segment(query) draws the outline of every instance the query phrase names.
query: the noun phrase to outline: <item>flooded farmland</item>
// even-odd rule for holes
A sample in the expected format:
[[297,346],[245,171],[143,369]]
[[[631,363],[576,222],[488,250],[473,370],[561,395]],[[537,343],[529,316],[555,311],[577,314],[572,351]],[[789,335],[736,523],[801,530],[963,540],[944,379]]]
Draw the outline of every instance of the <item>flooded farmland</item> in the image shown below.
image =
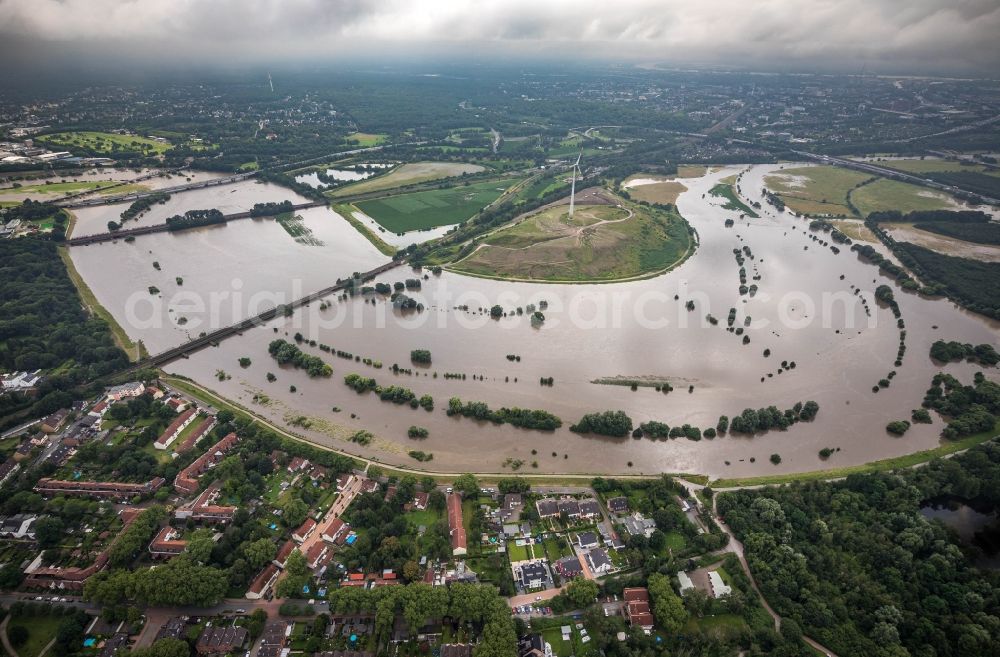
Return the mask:
[[[721,179],[745,169],[730,166],[686,181],[677,207],[698,233],[700,244],[694,256],[666,275],[625,284],[557,285],[514,283],[398,268],[376,280],[388,283],[426,276],[420,291],[407,293],[425,306],[423,312],[403,314],[383,300],[331,298],[325,311],[318,304],[165,366],[311,440],[392,463],[420,466],[405,453],[415,448],[435,455],[427,469],[501,471],[508,459],[520,460],[527,472],[629,473],[694,472],[718,476],[748,476],[852,465],[934,447],[943,423],[913,426],[903,439],[885,433],[886,421],[908,418],[939,368],[926,354],[934,339],[996,343],[998,324],[958,309],[947,300],[930,300],[904,292],[844,247],[838,254],[813,239],[807,221],[766,207],[760,219],[742,219],[707,192]],[[272,305],[321,288],[387,260],[332,210],[318,208],[301,212],[303,220],[323,246],[300,245],[272,220],[247,220],[220,227],[138,237],[135,242],[72,248],[71,255],[81,275],[129,334],[155,353],[206,330],[252,314],[251,295]],[[610,439],[576,435],[567,429],[586,412],[622,409],[637,423],[653,420],[706,428],[749,407],[788,406],[811,399],[821,405],[817,419],[782,432],[701,440]],[[549,434],[449,417],[443,412],[452,396],[500,406],[544,409],[562,417],[563,427]],[[381,369],[302,345],[303,350],[326,360],[335,369],[331,379],[309,379],[303,371],[279,366],[267,353],[267,343],[278,337],[291,340],[295,333],[359,358],[382,362]],[[374,394],[357,395],[342,382],[351,371],[435,397],[434,412],[381,402]],[[877,284],[892,284],[908,330],[903,366],[893,367],[899,335],[892,312],[871,298]],[[244,183],[229,200],[244,209],[261,200],[298,199],[288,190]],[[203,190],[178,195],[157,219],[188,209],[219,206],[223,198],[195,197]],[[547,301],[544,325],[533,327],[526,312],[491,320],[487,311],[495,303],[510,311]],[[764,177],[779,167],[755,164],[740,178],[744,196],[757,201]],[[670,381],[673,392],[592,383],[608,376]],[[430,349],[432,366],[394,375],[390,366],[410,367],[410,349]],[[733,249],[750,251],[743,266],[758,288],[755,295],[740,294],[739,267]],[[366,448],[345,440],[358,428],[372,431],[377,439]],[[214,318],[195,301],[229,293]],[[969,382],[976,367],[956,362],[943,369]],[[731,307],[750,344],[725,329]],[[429,429],[429,437],[418,442],[405,437],[411,424]],[[890,387],[873,394],[872,386],[894,369],[897,373]],[[151,304],[146,323],[135,323],[135,310]],[[841,450],[823,462],[816,453],[824,446]],[[767,461],[772,452],[783,457],[778,467]],[[245,355],[253,362],[245,370],[236,361]],[[89,218],[98,232],[107,218]],[[553,377],[554,386],[539,385],[542,377]],[[795,369],[781,368],[781,361],[795,361]],[[857,299],[867,297],[871,317]]]

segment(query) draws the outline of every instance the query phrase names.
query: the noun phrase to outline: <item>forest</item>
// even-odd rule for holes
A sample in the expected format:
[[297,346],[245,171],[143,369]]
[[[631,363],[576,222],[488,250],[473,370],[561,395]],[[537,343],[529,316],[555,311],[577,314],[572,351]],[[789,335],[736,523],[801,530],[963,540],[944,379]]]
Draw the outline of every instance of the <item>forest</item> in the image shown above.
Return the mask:
[[811,636],[843,657],[947,657],[1000,655],[1000,572],[974,568],[973,561],[982,553],[976,545],[963,543],[942,522],[928,520],[920,513],[923,507],[943,502],[963,504],[986,514],[1000,506],[1000,443],[994,440],[949,459],[937,459],[922,468],[886,473],[854,474],[841,481],[798,483],[778,488],[719,493],[717,510],[744,544],[746,557],[765,597],[782,617],[793,619]]
[[85,310],[54,243],[30,238],[0,241],[0,278],[4,283],[0,299],[0,369],[11,371],[43,369],[46,375],[33,402],[18,395],[5,396],[0,403],[0,417],[33,403],[35,413],[42,414],[69,405],[73,398],[68,391],[77,386],[122,368],[129,364],[125,353],[115,345],[109,327],[101,320],[90,316]]

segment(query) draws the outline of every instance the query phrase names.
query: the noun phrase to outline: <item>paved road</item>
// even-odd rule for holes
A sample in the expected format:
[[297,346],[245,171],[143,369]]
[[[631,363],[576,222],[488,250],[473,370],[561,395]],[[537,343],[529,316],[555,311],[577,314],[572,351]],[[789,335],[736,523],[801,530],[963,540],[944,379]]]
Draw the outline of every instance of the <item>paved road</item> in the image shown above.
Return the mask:
[[[729,538],[728,544],[718,553],[733,553],[739,561],[762,605],[772,618],[776,630],[780,630],[781,616],[775,612],[761,592],[745,557],[743,544],[737,539],[729,527],[719,518],[717,510],[717,494],[712,497],[712,513],[718,525]],[[803,634],[803,641],[816,650],[829,657],[837,657],[837,655],[811,638]],[[703,486],[682,480],[678,480],[684,485],[688,487],[691,492],[705,487]]]

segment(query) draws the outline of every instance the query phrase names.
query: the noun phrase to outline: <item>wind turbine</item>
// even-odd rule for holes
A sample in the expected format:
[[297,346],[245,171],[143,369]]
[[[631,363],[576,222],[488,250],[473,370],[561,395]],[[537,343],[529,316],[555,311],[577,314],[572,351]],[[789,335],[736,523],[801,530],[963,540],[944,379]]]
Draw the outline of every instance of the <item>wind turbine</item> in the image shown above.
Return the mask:
[[273,93],[274,92],[273,83],[271,76],[271,75],[268,71],[268,80],[271,92]]
[[577,172],[579,169],[579,165],[582,154],[582,150],[572,168],[571,195],[569,213],[569,217],[573,216],[575,204],[575,185]]

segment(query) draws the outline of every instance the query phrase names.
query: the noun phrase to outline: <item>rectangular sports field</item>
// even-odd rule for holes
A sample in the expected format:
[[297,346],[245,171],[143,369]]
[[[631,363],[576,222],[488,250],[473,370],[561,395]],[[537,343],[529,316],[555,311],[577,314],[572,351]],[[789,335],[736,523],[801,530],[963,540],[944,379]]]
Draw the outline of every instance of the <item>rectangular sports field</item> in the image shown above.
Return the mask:
[[357,207],[388,230],[399,233],[454,224],[468,219],[485,206],[497,199],[505,190],[520,181],[516,179],[505,179],[498,181],[488,181],[446,188],[397,195],[356,203]]

